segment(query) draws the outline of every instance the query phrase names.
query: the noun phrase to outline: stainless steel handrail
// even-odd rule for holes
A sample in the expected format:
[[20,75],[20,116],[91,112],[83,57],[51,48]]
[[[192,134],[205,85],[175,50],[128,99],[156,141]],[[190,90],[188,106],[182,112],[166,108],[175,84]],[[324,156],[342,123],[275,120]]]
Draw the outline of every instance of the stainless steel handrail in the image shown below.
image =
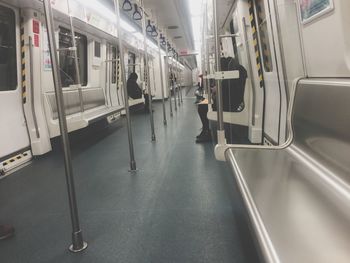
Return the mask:
[[167,44],[165,48],[166,52],[166,58],[165,56],[166,61],[165,62],[166,78],[167,87],[169,95],[168,95],[170,111],[170,116],[173,117],[172,99],[171,96],[170,82],[169,73],[170,70],[169,65],[169,54],[167,46]]
[[243,34],[244,38],[242,39],[245,45],[246,52],[249,70],[252,89],[252,116],[251,114],[252,120],[252,125],[254,126],[256,121],[255,116],[256,101],[255,82],[253,71],[252,62],[251,63],[250,49],[249,40],[247,32],[247,26],[245,17],[242,18]]
[[137,170],[136,165],[133,140],[131,124],[129,105],[127,89],[126,84],[127,83],[125,71],[124,50],[122,38],[121,28],[120,9],[119,0],[113,0],[114,6],[115,16],[117,24],[118,32],[119,49],[120,59],[120,65],[121,77],[123,89],[124,95],[123,93],[126,117],[128,136],[129,149],[130,159],[130,171],[133,172]]
[[[146,29],[146,15],[143,15],[142,23],[142,27],[144,42],[144,50],[145,68],[145,72],[147,79],[147,87],[149,99],[149,109],[151,128],[151,139],[153,142],[156,141],[153,112],[152,105],[152,97],[150,81],[150,74],[148,64],[149,60],[148,55],[147,34]],[[141,5],[143,11],[144,9],[144,4],[143,0],[139,0]]]
[[[217,134],[218,138],[218,144],[222,145],[226,144],[226,141],[224,128],[223,107],[222,89],[221,84],[221,80],[216,80],[217,96],[217,106],[218,126],[218,130]],[[218,31],[218,5],[217,0],[213,0],[213,4],[214,18],[213,20],[214,24],[215,48],[215,64],[216,72],[220,72],[221,70],[220,57],[221,59],[221,52],[220,37]]]
[[34,76],[33,72],[34,68],[33,63],[33,41],[31,36],[29,36],[29,51],[30,69],[30,77],[31,103],[31,111],[35,129],[36,137],[39,138],[40,138],[40,134],[38,124],[37,118],[35,110],[35,103],[34,84]]

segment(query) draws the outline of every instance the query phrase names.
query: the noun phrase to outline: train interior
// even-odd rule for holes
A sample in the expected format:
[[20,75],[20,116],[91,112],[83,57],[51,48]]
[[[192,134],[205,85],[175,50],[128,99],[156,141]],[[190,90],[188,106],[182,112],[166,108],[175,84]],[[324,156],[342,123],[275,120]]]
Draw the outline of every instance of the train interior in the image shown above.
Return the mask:
[[0,262],[221,262],[332,262],[350,262],[350,109],[350,41],[349,22],[350,2],[342,0],[167,0],[0,0]]

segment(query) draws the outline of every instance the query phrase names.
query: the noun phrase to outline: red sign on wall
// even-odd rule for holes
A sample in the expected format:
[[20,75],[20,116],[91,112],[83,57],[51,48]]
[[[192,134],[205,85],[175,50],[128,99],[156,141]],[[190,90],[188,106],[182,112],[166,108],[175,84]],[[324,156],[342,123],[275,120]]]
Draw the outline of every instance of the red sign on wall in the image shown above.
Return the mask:
[[33,19],[33,33],[38,34],[39,34],[40,30],[39,24],[40,26],[39,21]]
[[34,45],[35,47],[39,47],[39,35],[38,34],[34,34]]

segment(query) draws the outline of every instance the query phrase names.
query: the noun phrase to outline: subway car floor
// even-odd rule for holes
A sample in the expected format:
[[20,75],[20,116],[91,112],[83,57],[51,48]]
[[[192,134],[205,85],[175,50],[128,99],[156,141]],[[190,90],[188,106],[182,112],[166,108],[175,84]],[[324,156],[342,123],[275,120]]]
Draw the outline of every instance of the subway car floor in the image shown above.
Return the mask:
[[[110,126],[98,123],[84,130],[72,133],[70,137],[78,203],[81,225],[85,239],[89,245],[87,250],[77,254],[67,251],[71,241],[71,229],[63,163],[59,140],[54,141],[54,150],[48,154],[34,159],[31,164],[0,181],[0,223],[10,223],[16,227],[16,235],[11,239],[0,241],[0,263],[55,262],[59,263],[76,262],[114,262],[139,262],[259,262],[239,197],[231,174],[226,165],[215,160],[212,144],[195,144],[195,137],[200,131],[200,121],[192,98],[186,97],[182,106],[174,114],[173,118],[168,117],[168,126],[163,126],[161,103],[154,103],[157,143],[151,143],[149,116],[142,112],[132,113],[132,120],[136,160],[139,171],[135,174],[129,174],[129,157],[126,125],[123,119]],[[192,95],[194,90],[186,93]]]

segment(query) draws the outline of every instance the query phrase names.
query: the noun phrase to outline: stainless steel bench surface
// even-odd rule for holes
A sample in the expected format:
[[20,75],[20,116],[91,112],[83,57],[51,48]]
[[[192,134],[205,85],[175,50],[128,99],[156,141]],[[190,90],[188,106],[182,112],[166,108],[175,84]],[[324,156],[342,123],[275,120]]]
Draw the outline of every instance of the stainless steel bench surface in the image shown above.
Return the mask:
[[292,118],[292,124],[294,135],[292,143],[284,149],[257,149],[232,148],[226,151],[226,159],[232,168],[253,226],[266,261],[277,262],[350,262],[350,84],[350,80],[337,81],[331,80],[304,80],[299,82],[296,92]]

